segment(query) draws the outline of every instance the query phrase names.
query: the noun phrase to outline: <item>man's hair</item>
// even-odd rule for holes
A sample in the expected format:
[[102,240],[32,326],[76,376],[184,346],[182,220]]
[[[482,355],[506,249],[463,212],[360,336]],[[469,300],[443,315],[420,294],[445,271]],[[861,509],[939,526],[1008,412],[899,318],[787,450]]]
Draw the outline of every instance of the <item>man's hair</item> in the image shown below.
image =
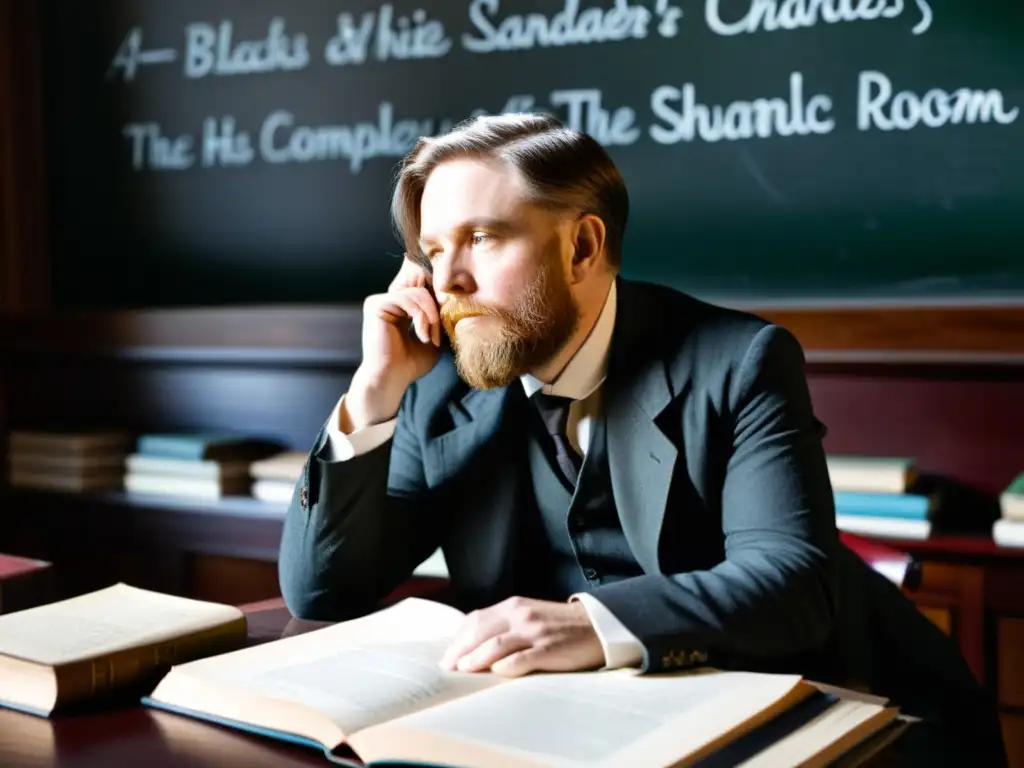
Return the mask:
[[526,183],[531,202],[556,210],[577,210],[598,216],[606,228],[605,249],[608,263],[617,269],[621,262],[623,240],[628,214],[628,194],[620,172],[601,144],[585,133],[568,128],[556,118],[545,114],[506,114],[495,116],[481,116],[464,121],[444,135],[420,138],[401,164],[392,200],[391,213],[396,232],[410,257],[423,260],[419,246],[420,202],[429,174],[442,162],[464,158],[490,158],[500,160],[517,171]]

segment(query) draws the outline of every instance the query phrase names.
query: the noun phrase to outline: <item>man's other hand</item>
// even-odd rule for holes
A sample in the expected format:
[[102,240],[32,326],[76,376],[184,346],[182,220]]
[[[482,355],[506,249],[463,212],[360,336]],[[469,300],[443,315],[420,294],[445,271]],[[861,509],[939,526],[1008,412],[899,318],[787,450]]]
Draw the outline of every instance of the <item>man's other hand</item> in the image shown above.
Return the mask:
[[443,668],[468,672],[489,670],[503,676],[520,676],[536,671],[564,672],[600,668],[605,662],[603,648],[583,604],[579,602],[564,603],[514,597],[469,615],[440,662]]

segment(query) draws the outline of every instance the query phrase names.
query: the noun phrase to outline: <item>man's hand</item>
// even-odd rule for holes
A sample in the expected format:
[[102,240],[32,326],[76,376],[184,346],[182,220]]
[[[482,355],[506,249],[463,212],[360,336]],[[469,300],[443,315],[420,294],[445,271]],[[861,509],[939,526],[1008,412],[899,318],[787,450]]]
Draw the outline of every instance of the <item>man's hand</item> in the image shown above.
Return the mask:
[[430,371],[439,359],[442,329],[437,302],[430,288],[430,278],[418,264],[406,257],[398,273],[390,285],[387,293],[370,296],[364,302],[362,332],[362,362],[353,377],[341,415],[341,428],[346,434],[370,425],[388,420],[396,414],[405,391],[412,382]]
[[471,613],[442,659],[441,665],[449,670],[480,671],[489,669],[495,673],[507,676],[519,676],[535,671],[565,672],[599,668],[605,663],[603,648],[583,604],[578,602],[562,603],[514,597],[491,607]]

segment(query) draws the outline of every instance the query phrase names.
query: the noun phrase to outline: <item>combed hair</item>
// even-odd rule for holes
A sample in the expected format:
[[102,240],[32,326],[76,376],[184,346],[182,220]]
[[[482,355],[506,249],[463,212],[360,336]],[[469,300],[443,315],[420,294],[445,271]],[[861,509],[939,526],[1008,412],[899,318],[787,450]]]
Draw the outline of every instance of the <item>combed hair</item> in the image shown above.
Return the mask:
[[420,202],[429,175],[440,163],[457,158],[496,158],[517,170],[525,181],[533,202],[555,210],[578,210],[601,217],[606,230],[605,249],[609,264],[617,268],[621,262],[623,240],[628,214],[628,194],[620,173],[605,149],[591,136],[567,127],[556,118],[545,114],[506,114],[494,116],[481,116],[464,121],[445,134],[421,138],[400,165],[391,204],[391,214],[396,233],[410,257],[423,260],[418,244],[420,225]]

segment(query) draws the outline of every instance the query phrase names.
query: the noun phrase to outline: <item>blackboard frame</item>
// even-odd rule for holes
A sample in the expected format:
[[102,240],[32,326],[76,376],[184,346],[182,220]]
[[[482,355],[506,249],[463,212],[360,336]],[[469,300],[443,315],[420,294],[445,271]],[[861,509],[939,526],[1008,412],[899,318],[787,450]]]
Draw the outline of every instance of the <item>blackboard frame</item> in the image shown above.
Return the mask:
[[[42,133],[41,54],[41,4],[39,0],[0,5],[0,261],[3,279],[0,283],[0,308],[3,312],[0,348],[63,350],[71,354],[163,355],[182,360],[220,355],[314,363],[318,355],[331,359],[358,360],[358,306],[248,307],[119,311],[54,311],[49,293],[49,263],[46,244],[46,160]],[[751,304],[745,307],[792,330],[801,341],[811,362],[889,363],[1024,363],[1024,304],[841,307],[824,303],[794,307]]]

